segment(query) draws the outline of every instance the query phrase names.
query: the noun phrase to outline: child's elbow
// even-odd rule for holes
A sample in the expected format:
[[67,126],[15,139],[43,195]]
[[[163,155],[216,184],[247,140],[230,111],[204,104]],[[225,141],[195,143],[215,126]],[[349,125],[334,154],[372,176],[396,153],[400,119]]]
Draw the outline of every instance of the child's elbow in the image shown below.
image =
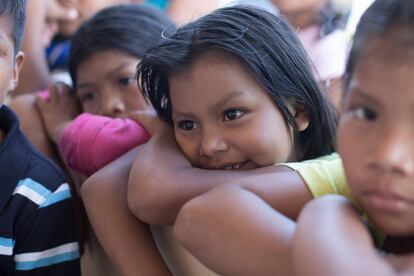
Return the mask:
[[87,211],[98,208],[100,204],[104,204],[106,201],[111,191],[109,191],[105,182],[105,179],[103,179],[98,175],[92,175],[91,177],[87,178],[80,188],[80,192],[82,200]]
[[155,183],[147,183],[151,181],[146,180],[145,183],[133,183],[132,184],[130,180],[128,187],[127,200],[128,207],[134,216],[135,216],[142,221],[151,224],[159,224],[159,219],[160,201],[160,193],[155,192]]
[[217,231],[216,225],[218,213],[218,210],[215,205],[210,203],[210,193],[202,195],[191,200],[184,205],[179,212],[175,222],[173,232],[176,239],[186,248],[196,255],[202,252],[204,248],[209,248],[213,241],[209,239],[211,233]]

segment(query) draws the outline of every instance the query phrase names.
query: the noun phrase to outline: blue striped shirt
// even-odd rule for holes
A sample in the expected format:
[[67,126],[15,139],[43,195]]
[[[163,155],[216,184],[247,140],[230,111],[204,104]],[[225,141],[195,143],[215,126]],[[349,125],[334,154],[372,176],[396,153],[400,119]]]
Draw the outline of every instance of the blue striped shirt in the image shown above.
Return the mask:
[[73,276],[80,275],[79,248],[77,240],[74,209],[71,198],[71,190],[59,168],[40,154],[30,143],[20,131],[17,117],[9,108],[3,105],[0,109],[0,129],[6,134],[6,138],[0,145],[0,275],[50,275],[57,276],[64,275]]

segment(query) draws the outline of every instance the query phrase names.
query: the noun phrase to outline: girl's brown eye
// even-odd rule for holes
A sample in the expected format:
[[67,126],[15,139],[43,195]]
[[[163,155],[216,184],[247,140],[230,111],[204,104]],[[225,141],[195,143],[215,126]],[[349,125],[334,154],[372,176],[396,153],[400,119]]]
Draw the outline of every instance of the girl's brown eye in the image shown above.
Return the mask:
[[181,121],[178,123],[178,127],[182,129],[187,131],[192,130],[196,128],[196,123],[192,121],[188,120],[183,120],[185,121]]
[[122,86],[128,86],[133,83],[135,83],[135,78],[133,77],[122,77],[124,78],[120,78],[118,82],[119,85]]
[[363,107],[360,107],[353,110],[353,111],[356,117],[360,119],[371,121],[376,119],[377,115],[376,113],[368,109]]
[[229,121],[234,120],[244,115],[245,113],[244,111],[233,109],[229,110],[227,110],[224,114],[224,121]]

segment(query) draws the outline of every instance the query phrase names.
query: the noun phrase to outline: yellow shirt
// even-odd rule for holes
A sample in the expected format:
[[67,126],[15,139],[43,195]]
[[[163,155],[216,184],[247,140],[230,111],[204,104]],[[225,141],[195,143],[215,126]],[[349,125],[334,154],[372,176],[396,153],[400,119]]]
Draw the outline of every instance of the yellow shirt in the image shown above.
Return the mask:
[[354,202],[351,192],[347,184],[341,159],[337,153],[334,153],[329,155],[315,159],[299,162],[279,164],[285,166],[286,166],[298,172],[304,180],[312,194],[314,198],[329,194],[336,194],[344,196]]
[[382,245],[385,237],[383,233],[374,227],[369,221],[366,215],[354,199],[351,191],[347,183],[341,159],[337,153],[332,154],[315,159],[299,162],[278,164],[281,165],[286,166],[298,172],[310,190],[314,198],[329,194],[341,195],[350,200],[364,218],[368,225],[377,245]]

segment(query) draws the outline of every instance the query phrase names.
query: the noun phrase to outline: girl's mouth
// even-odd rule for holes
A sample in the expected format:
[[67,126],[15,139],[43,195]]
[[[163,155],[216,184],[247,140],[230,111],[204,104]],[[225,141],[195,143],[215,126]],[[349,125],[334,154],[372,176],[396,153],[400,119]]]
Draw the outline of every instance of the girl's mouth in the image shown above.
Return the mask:
[[236,170],[240,169],[243,165],[247,163],[247,161],[244,161],[242,162],[229,165],[227,165],[222,169],[227,170]]

